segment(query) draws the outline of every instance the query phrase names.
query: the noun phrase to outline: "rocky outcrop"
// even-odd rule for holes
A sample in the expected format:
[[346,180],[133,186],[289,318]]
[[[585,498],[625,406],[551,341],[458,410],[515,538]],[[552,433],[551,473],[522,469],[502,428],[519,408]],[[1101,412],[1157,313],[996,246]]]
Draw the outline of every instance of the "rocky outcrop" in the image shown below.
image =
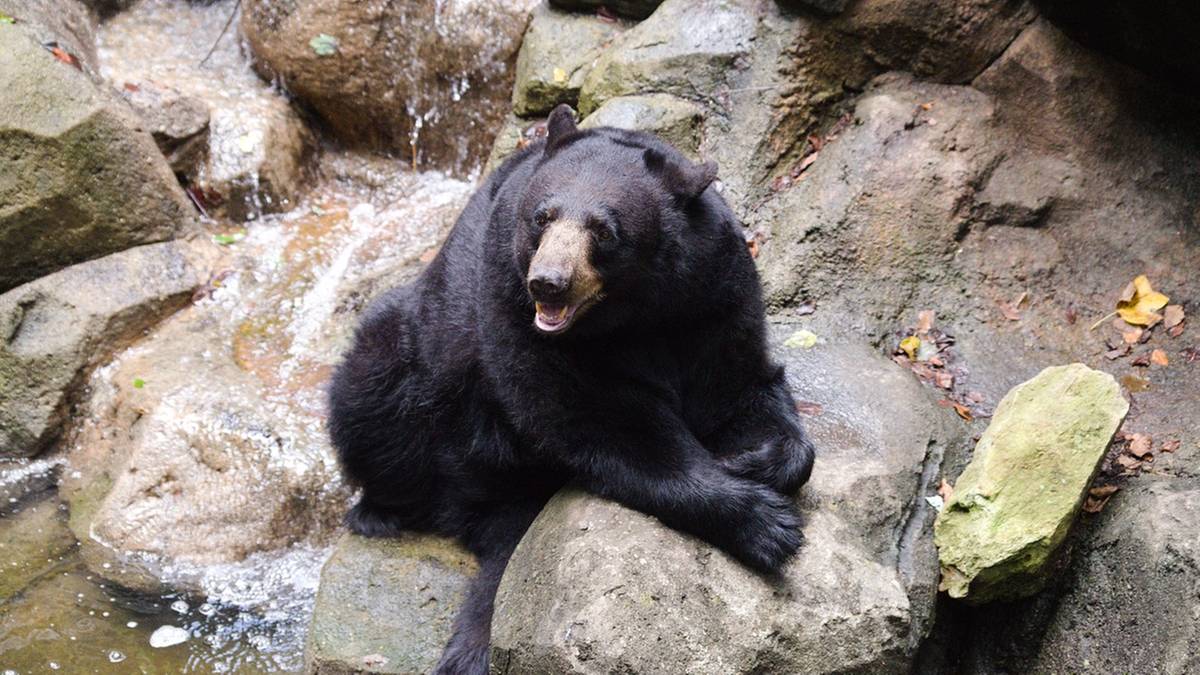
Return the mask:
[[961,451],[963,429],[904,372],[864,348],[822,345],[812,350],[779,348],[797,397],[819,413],[806,420],[819,452],[813,480],[800,494],[807,543],[778,579],[764,579],[703,543],[665,527],[651,517],[578,492],[564,492],[553,499],[519,545],[500,586],[493,632],[493,667],[502,672],[846,672],[905,672],[920,639],[929,628],[936,584],[936,561],[928,535],[933,513],[927,502],[944,453]]
[[348,675],[354,673],[402,674],[431,672],[451,634],[451,623],[476,567],[474,557],[452,542],[431,536],[408,535],[396,540],[367,539],[346,534],[340,539],[323,570],[306,649],[306,672],[316,675]]
[[166,315],[187,304],[194,290],[209,278],[208,257],[201,247],[181,242],[167,242],[132,249],[73,266],[0,295],[0,399],[0,456],[35,456],[60,436],[69,407],[91,369],[101,364]]
[[871,60],[886,70],[904,70],[920,77],[948,83],[968,82],[992,62],[1037,14],[1027,0],[900,0],[864,0],[855,3],[834,22],[837,30],[851,36]]
[[599,56],[626,27],[621,23],[604,21],[593,15],[578,14],[556,10],[547,5],[540,5],[534,12],[517,58],[512,103],[513,112],[522,117],[546,115],[557,105],[563,103],[576,105],[584,79]]
[[93,82],[85,73],[55,58],[24,25],[0,24],[0,156],[5,164],[0,176],[0,292],[64,267],[141,244],[167,240],[193,230],[193,210],[149,134],[137,130],[138,122],[123,103]]
[[229,565],[298,544],[325,545],[335,536],[351,491],[342,481],[325,430],[325,383],[355,325],[348,317],[379,291],[412,276],[420,264],[420,256],[436,244],[462,206],[471,186],[435,175],[417,176],[397,171],[393,165],[329,155],[322,202],[246,232],[244,238],[230,237],[211,281],[196,293],[196,302],[156,328],[155,332],[89,378],[90,398],[78,414],[80,423],[67,440],[68,464],[61,490],[71,510],[71,529],[80,540],[82,557],[95,574],[134,589],[155,591],[167,586],[203,592],[204,569]]
[[605,126],[646,131],[655,134],[671,143],[685,154],[695,159],[699,159],[698,153],[702,135],[703,110],[697,105],[685,99],[677,98],[668,94],[647,94],[649,95],[621,96],[608,100],[584,119],[579,126],[583,128]]
[[1079,364],[1049,368],[1013,390],[1000,402],[967,467],[955,482],[953,496],[947,501],[935,524],[935,539],[942,568],[941,589],[958,598],[977,603],[1031,596],[1045,586],[1049,570],[1082,506],[1088,490],[1129,407],[1114,377]]
[[104,59],[101,71],[114,88],[122,92],[142,115],[144,128],[154,133],[202,209],[210,216],[245,221],[292,209],[310,177],[310,159],[315,151],[316,139],[286,97],[258,78],[242,56],[238,42],[232,35],[218,39],[236,3],[181,3],[168,0],[147,0],[103,23],[98,35]]
[[297,98],[312,107],[337,137],[347,142],[412,157],[414,166],[468,173],[482,163],[511,95],[514,61],[536,0],[489,0],[482,2],[433,3],[409,0],[397,3],[364,3],[341,0],[311,0],[282,4],[265,0],[245,2],[241,26],[261,72],[268,80],[277,80]]

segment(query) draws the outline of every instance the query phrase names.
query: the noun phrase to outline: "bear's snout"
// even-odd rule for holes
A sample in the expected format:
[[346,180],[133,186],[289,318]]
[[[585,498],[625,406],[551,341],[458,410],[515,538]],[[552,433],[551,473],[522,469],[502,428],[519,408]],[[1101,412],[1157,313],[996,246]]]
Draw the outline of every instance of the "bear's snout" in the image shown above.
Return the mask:
[[535,304],[535,327],[545,333],[559,333],[565,331],[584,310],[600,299],[602,285],[599,274],[591,263],[591,238],[582,223],[563,219],[549,224],[542,235],[537,249],[530,263],[526,278],[527,289]]

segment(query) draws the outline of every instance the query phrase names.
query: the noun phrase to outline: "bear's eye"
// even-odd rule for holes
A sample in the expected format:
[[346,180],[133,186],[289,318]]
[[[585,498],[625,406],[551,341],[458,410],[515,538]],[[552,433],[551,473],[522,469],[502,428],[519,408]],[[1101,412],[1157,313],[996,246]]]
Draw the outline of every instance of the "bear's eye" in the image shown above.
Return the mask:
[[543,228],[553,220],[555,214],[552,209],[540,209],[534,214],[533,223],[539,228]]
[[612,234],[607,227],[601,227],[597,232],[597,238],[602,242],[607,242],[612,240]]

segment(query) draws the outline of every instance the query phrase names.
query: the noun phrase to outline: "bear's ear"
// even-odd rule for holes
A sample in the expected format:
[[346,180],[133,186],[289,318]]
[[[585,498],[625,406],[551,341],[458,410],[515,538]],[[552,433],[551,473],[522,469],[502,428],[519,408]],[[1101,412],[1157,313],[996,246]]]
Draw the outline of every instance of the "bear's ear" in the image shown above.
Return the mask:
[[574,116],[574,112],[568,104],[559,104],[550,114],[546,123],[547,133],[547,139],[545,149],[545,154],[550,154],[567,137],[577,131]]
[[658,176],[668,191],[680,198],[687,200],[693,199],[701,195],[704,191],[717,177],[718,167],[714,161],[708,161],[698,164],[686,161],[681,164],[669,159],[659,151],[652,149],[646,149],[643,154],[646,166],[650,172]]

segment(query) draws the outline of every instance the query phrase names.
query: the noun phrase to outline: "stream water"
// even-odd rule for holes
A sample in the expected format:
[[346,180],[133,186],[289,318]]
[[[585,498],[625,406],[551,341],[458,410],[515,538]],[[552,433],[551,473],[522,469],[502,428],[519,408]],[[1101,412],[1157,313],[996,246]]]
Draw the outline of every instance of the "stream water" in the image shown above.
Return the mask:
[[[434,173],[413,173],[401,162],[325,149],[313,178],[289,211],[257,214],[249,224],[209,220],[204,223],[216,252],[213,280],[194,302],[90,375],[89,392],[64,446],[49,457],[0,464],[0,654],[0,673],[244,673],[297,672],[303,668],[304,642],[320,572],[338,532],[336,521],[348,492],[338,480],[324,431],[323,386],[352,329],[355,312],[374,294],[410,276],[427,261],[470,192],[471,184]],[[233,0],[211,3],[147,0],[100,28],[101,71],[115,84],[127,78],[152,79],[207,102],[212,113],[214,156],[208,170],[247,171],[241,159],[260,150],[242,141],[255,137],[257,116],[277,106],[283,95],[257,80],[231,30],[203,68],[198,63],[233,10]],[[106,499],[88,527],[68,527],[72,515],[54,485],[96,481],[87,464],[96,444],[130,466],[149,466],[168,453],[232,456],[234,472],[220,476],[226,494],[205,494],[207,483],[183,474],[171,498],[148,500],[134,486],[110,509]],[[221,428],[221,416],[196,416],[195,410],[222,412],[244,396],[274,424],[266,457],[238,460],[261,444],[260,427]],[[101,576],[127,560],[154,560],[155,577],[169,586],[167,592],[138,594]],[[229,523],[219,537],[242,538],[236,551],[189,546],[198,523]],[[250,496],[248,502],[224,503],[254,491],[283,490],[299,490],[322,514],[292,510],[290,494]],[[236,512],[277,509],[258,520],[263,532],[246,535]],[[156,440],[139,446],[125,410],[155,429]],[[89,545],[109,558],[86,555]],[[89,532],[82,547],[73,533]],[[206,467],[194,463],[186,471],[201,473]],[[125,489],[118,481],[109,496]]]

